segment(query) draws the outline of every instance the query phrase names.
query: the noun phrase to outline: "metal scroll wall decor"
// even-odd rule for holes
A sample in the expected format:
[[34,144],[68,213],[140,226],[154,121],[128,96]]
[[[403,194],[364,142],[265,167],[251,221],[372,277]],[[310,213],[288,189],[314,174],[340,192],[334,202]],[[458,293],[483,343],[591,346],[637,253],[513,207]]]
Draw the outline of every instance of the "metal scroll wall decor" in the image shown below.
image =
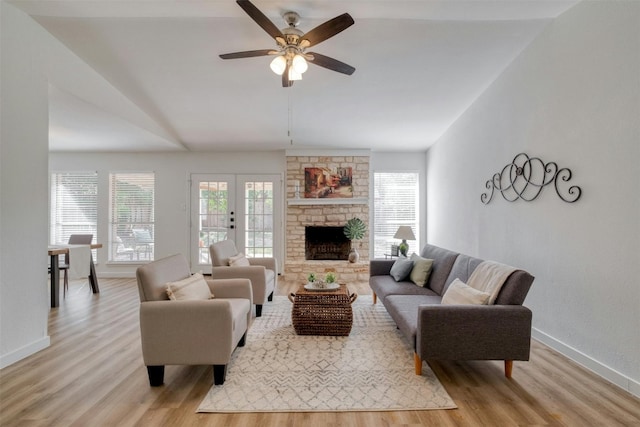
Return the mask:
[[520,153],[514,157],[513,161],[505,166],[502,171],[495,174],[485,185],[488,191],[480,196],[482,203],[489,204],[497,190],[506,201],[513,202],[519,199],[526,201],[533,201],[538,197],[544,187],[552,183],[558,196],[567,203],[573,203],[581,197],[582,190],[579,186],[565,184],[572,178],[572,171],[567,168],[560,169],[555,162],[544,163],[540,158],[534,157],[530,158],[526,153]]

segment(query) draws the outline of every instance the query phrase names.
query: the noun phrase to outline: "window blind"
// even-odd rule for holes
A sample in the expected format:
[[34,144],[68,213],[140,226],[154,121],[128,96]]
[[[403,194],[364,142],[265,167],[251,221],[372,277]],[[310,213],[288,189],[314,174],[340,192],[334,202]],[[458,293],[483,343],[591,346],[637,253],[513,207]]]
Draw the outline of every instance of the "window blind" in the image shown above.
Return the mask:
[[[67,243],[71,234],[93,234],[95,243],[97,236],[97,172],[56,172],[51,174],[50,187],[50,244],[56,244]],[[94,260],[96,255],[94,252]]]
[[110,221],[109,260],[115,262],[140,261],[141,260],[150,261],[154,259],[154,199],[155,173],[113,173],[109,174],[110,188]]
[[[374,242],[374,258],[381,258],[386,254],[390,254],[391,244],[399,244],[400,240],[392,238],[400,225],[410,225],[417,239],[419,237],[418,222],[419,208],[419,174],[415,172],[374,172],[374,224],[373,228]],[[419,250],[420,241],[408,242],[411,252]]]

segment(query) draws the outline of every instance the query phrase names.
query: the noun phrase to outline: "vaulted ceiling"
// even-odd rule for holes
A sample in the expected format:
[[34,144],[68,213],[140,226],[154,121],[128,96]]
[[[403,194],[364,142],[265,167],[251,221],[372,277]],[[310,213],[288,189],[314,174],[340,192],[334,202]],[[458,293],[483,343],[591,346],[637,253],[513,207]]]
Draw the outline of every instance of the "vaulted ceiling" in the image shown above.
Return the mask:
[[[232,0],[183,1],[51,0],[18,0],[9,2],[29,14],[106,82],[99,87],[63,87],[50,75],[50,150],[55,151],[213,151],[275,150],[289,148],[340,148],[382,150],[427,150],[553,19],[574,5],[578,0],[500,0],[324,1],[300,0],[282,1],[256,0],[252,2],[279,28],[286,27],[282,14],[292,10],[301,15],[300,29],[304,32],[346,11],[354,18],[356,24],[312,49],[356,67],[351,77],[313,65],[292,88],[283,88],[279,77],[269,69],[270,56],[222,61],[218,54],[238,51],[275,48],[275,42]],[[109,98],[127,99],[135,109],[109,108]]]

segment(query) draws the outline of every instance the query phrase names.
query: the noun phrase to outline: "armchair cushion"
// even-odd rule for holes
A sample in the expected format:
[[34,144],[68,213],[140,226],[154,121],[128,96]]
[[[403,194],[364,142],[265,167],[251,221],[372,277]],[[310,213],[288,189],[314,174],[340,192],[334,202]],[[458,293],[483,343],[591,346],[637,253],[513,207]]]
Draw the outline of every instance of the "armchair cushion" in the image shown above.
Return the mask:
[[201,273],[197,273],[193,275],[181,280],[167,283],[167,294],[170,300],[204,300],[211,299],[215,296],[211,292],[207,283]]
[[249,261],[245,256],[243,253],[237,253],[239,254],[229,257],[229,266],[237,267],[242,266],[249,266],[251,265]]

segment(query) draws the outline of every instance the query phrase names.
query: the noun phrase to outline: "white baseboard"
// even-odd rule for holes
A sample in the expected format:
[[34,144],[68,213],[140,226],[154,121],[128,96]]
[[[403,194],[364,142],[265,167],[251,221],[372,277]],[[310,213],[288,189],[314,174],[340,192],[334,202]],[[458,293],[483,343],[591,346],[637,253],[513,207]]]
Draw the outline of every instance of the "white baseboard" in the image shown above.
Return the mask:
[[598,375],[617,386],[632,394],[637,397],[640,397],[640,382],[634,380],[622,374],[594,359],[574,348],[565,344],[545,333],[533,327],[532,332],[533,338],[551,348]]
[[4,368],[23,359],[44,349],[50,346],[50,337],[46,336],[34,342],[20,348],[7,354],[0,356],[0,369]]

